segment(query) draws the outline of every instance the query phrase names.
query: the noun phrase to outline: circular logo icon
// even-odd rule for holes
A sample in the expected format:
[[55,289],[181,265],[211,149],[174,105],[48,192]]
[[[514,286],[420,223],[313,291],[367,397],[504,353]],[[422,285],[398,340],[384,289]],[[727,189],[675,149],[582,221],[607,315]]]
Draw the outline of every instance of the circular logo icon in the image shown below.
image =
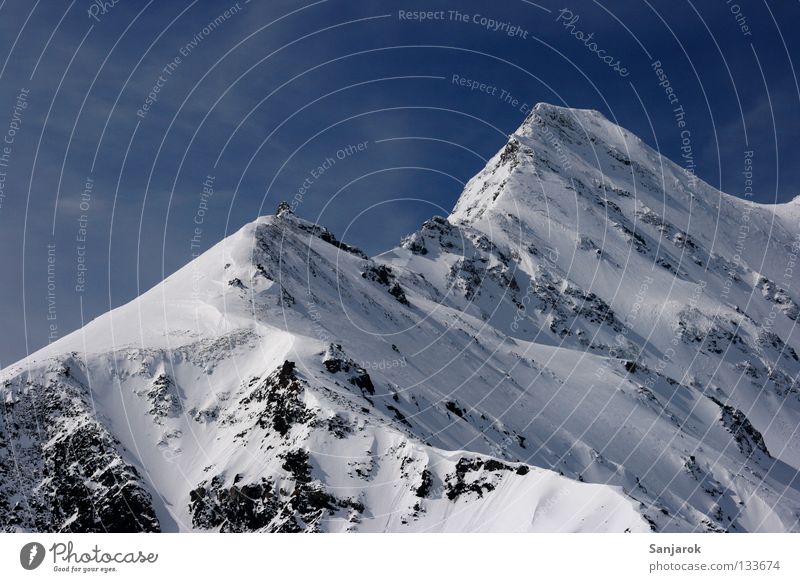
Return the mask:
[[23,546],[20,552],[20,562],[23,568],[27,570],[33,570],[41,565],[45,557],[45,549],[43,545],[37,542],[30,542]]

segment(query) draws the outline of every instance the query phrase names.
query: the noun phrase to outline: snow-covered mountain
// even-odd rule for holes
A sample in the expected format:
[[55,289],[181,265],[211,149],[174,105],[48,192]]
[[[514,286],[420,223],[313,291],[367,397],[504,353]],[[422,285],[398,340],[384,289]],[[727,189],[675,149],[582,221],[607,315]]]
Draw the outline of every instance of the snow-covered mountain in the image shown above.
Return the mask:
[[288,205],[247,225],[134,301],[0,372],[0,526],[5,530],[73,531],[800,531],[800,343],[796,259],[800,244],[800,201],[775,206],[759,205],[723,194],[698,180],[596,112],[540,104],[466,188],[449,217],[432,217],[393,250],[373,258],[292,213]]

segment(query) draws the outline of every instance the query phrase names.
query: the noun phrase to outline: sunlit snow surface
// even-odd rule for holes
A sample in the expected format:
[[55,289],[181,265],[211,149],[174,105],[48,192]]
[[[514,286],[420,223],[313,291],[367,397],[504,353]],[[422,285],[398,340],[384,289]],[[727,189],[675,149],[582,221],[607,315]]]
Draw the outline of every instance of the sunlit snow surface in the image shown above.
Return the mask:
[[395,249],[372,259],[286,209],[249,224],[145,294],[0,373],[5,414],[0,419],[0,524],[5,530],[447,531],[799,531],[800,504],[799,288],[788,263],[800,244],[800,202],[768,207],[730,197],[699,181],[596,112],[540,104],[505,146],[467,186],[450,217],[434,217]]

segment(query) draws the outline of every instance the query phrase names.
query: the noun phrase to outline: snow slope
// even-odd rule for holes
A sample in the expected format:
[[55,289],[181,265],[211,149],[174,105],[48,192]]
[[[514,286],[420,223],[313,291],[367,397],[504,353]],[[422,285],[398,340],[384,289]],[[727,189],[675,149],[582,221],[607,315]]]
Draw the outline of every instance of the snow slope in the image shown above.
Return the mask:
[[449,217],[434,217],[393,250],[371,259],[324,229],[294,216],[287,206],[242,228],[150,291],[0,373],[0,394],[6,407],[0,422],[0,523],[6,530],[119,531],[797,531],[800,527],[800,414],[798,298],[790,263],[800,244],[797,203],[765,207],[725,195],[704,184],[598,113],[540,104],[466,188]]

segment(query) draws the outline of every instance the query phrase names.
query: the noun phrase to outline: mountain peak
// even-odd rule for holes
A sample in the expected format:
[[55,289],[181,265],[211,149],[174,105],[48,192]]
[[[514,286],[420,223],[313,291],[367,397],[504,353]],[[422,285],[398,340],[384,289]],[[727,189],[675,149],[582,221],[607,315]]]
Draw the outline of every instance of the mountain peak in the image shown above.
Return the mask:
[[529,120],[534,114],[543,115],[550,115],[557,114],[562,115],[569,114],[576,117],[581,116],[598,117],[604,119],[608,119],[599,111],[594,109],[584,108],[577,108],[557,105],[544,102],[539,102],[534,107],[528,117]]
[[535,106],[514,134],[533,139],[545,137],[552,143],[552,137],[548,134],[547,129],[553,130],[569,145],[575,145],[587,142],[594,143],[599,141],[623,148],[628,147],[632,144],[643,144],[637,136],[623,128],[599,111],[594,109],[571,108],[541,102]]
[[[512,135],[507,143],[467,185],[454,209],[453,219],[472,221],[494,208],[505,214],[512,208],[527,208],[545,203],[548,196],[571,196],[577,184],[600,184],[639,195],[651,193],[660,197],[676,194],[682,197],[696,188],[697,178],[649,147],[639,137],[618,125],[597,110],[572,108],[539,102]],[[545,213],[547,208],[538,208]],[[659,203],[654,199],[652,205]]]
[[281,216],[285,214],[294,214],[290,204],[283,199],[278,205],[275,212],[275,216]]

